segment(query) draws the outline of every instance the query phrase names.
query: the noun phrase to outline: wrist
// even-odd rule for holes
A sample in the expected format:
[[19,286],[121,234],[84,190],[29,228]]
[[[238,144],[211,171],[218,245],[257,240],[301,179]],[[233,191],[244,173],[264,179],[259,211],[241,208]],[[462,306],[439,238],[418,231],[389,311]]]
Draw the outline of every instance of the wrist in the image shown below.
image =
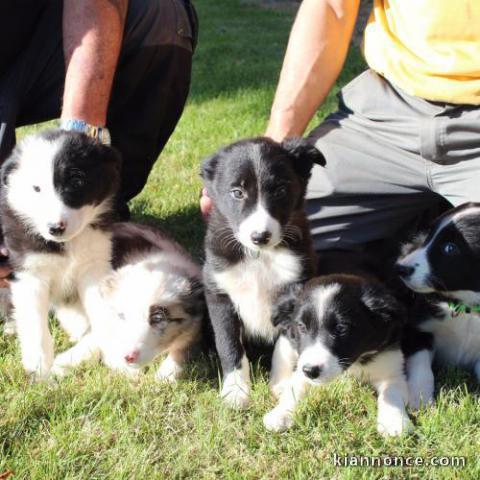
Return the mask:
[[298,125],[294,118],[293,114],[290,112],[275,112],[273,110],[266,130],[265,135],[279,142],[289,137],[297,136],[301,136],[303,132],[303,129],[298,127]]
[[64,130],[69,131],[75,131],[83,133],[97,140],[102,144],[110,146],[111,144],[111,139],[109,130],[105,127],[100,125],[93,125],[88,123],[83,120],[68,118],[70,119],[62,118],[60,120],[59,127]]

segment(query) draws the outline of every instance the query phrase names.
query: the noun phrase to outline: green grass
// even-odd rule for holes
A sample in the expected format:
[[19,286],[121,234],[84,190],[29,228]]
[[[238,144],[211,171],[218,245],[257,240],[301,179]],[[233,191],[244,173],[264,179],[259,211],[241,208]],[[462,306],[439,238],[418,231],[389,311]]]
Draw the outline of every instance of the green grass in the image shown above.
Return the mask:
[[[191,366],[184,379],[174,386],[155,383],[151,369],[138,383],[130,381],[94,364],[86,365],[60,384],[30,384],[21,369],[16,340],[0,336],[0,474],[11,469],[17,479],[70,479],[219,478],[238,479],[281,478],[310,479],[333,478],[479,478],[480,417],[479,390],[472,376],[461,370],[441,371],[437,383],[438,396],[436,406],[412,416],[416,426],[413,434],[405,438],[385,440],[375,432],[376,400],[372,389],[346,378],[314,391],[301,407],[295,427],[286,434],[269,434],[262,427],[262,416],[273,404],[266,385],[267,373],[255,366],[252,408],[242,414],[224,407],[218,397],[218,366],[213,359],[204,359]],[[199,257],[204,227],[198,213],[197,203],[200,186],[198,171],[201,159],[222,145],[243,137],[261,134],[264,130],[293,14],[290,9],[268,10],[256,8],[254,1],[220,0],[196,0],[201,20],[200,44],[196,55],[190,100],[178,128],[158,162],[144,191],[132,204],[135,219],[161,225]],[[342,455],[385,455],[416,456],[461,455],[467,457],[467,466],[462,470],[450,468],[343,468],[332,465],[333,452]],[[352,50],[336,90],[364,68],[358,50]],[[317,122],[336,106],[332,94],[317,116]],[[55,328],[56,346],[62,350],[67,344],[63,335]]]

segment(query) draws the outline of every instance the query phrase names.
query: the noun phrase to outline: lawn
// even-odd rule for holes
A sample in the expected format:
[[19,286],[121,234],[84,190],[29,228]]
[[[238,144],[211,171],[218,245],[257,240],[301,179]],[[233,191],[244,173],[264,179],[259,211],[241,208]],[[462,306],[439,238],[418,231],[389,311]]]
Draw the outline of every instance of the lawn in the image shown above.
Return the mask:
[[[399,439],[383,439],[375,430],[376,400],[372,389],[350,379],[343,379],[313,392],[300,408],[296,425],[291,431],[279,435],[266,432],[262,424],[262,416],[274,403],[267,390],[267,373],[254,365],[253,403],[246,413],[231,411],[223,405],[218,396],[219,367],[213,358],[205,358],[190,367],[184,379],[174,386],[155,383],[152,368],[140,381],[133,382],[92,363],[81,368],[72,376],[59,383],[30,384],[22,371],[16,340],[0,334],[0,474],[11,470],[17,479],[64,479],[225,478],[232,479],[287,478],[304,479],[337,478],[480,478],[480,422],[479,389],[470,373],[454,369],[438,372],[436,406],[412,415],[416,427],[413,434]],[[260,8],[254,0],[196,0],[201,22],[200,44],[196,54],[190,100],[177,130],[157,163],[146,188],[131,205],[136,220],[159,224],[201,259],[203,227],[198,211],[199,165],[202,158],[222,145],[243,137],[261,134],[265,128],[284,49],[294,13],[292,8]],[[340,467],[335,465],[334,455],[405,456],[423,457],[426,461],[434,456],[462,455],[467,459],[463,469],[445,467],[384,468]],[[359,52],[353,48],[336,90],[364,68]],[[317,122],[336,106],[333,94],[316,116]],[[57,346],[61,350],[68,345],[62,333],[54,329]]]

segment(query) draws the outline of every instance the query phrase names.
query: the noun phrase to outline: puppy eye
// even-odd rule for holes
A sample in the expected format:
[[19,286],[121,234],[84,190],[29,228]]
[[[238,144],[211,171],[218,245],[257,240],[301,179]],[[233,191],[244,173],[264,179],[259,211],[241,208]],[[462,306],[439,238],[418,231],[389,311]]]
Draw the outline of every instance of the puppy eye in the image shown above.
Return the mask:
[[81,178],[77,177],[73,177],[70,181],[70,186],[77,189],[83,187],[84,183],[84,180]]
[[307,329],[306,325],[302,322],[297,322],[296,325],[297,328],[299,333],[301,334],[305,334],[307,330]]
[[282,185],[275,190],[274,193],[275,198],[283,198],[287,193],[287,187],[284,185]]
[[348,326],[344,324],[337,324],[335,327],[334,332],[336,335],[341,336],[345,335],[348,331]]
[[164,307],[158,307],[153,310],[152,310],[150,314],[149,321],[150,325],[154,326],[160,324],[160,323],[169,321],[169,315],[168,310]]
[[38,193],[39,192],[41,191],[40,187],[35,185],[34,187],[33,185],[33,190]]
[[118,318],[123,321],[125,321],[126,318],[124,313],[118,313]]
[[230,193],[231,193],[232,197],[238,200],[240,200],[244,199],[246,195],[244,191],[240,189],[236,188],[237,189],[232,189]]
[[442,250],[445,255],[450,256],[457,255],[461,252],[459,248],[455,243],[451,242],[447,242],[442,246]]

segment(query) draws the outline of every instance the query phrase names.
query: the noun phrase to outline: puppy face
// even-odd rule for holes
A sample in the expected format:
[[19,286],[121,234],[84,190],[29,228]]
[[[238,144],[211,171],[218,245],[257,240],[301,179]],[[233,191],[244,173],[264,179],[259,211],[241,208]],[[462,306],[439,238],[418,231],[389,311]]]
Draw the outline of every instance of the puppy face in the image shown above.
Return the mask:
[[336,377],[356,362],[367,361],[368,357],[380,351],[394,341],[404,320],[404,312],[400,304],[380,285],[365,282],[359,277],[343,275],[331,275],[310,280],[304,287],[293,287],[280,297],[275,307],[273,320],[296,347],[299,354],[297,369],[303,373],[311,383],[320,384],[328,382]]
[[176,270],[174,266],[160,257],[155,260],[150,260],[122,267],[104,282],[102,289],[104,297],[112,307],[117,317],[111,342],[116,344],[116,353],[121,361],[125,361],[131,367],[138,368],[150,362],[158,355],[168,350],[180,339],[193,338],[199,334],[200,324],[204,311],[203,291],[199,282],[185,277],[183,273]]
[[110,201],[118,186],[120,173],[120,158],[116,152],[81,133],[58,131],[49,131],[25,139],[16,149],[2,169],[2,177],[9,206],[29,224],[35,233],[39,234],[48,241],[64,242],[73,238],[103,213],[110,208]]
[[425,236],[398,260],[396,268],[399,275],[406,285],[417,292],[440,292],[465,301],[480,301],[480,277],[478,273],[480,268],[480,204],[466,204],[450,211],[438,218],[426,236]]
[[281,242],[288,229],[287,225],[293,213],[303,207],[303,199],[313,163],[325,164],[324,158],[315,148],[300,140],[293,140],[280,144],[266,138],[240,141],[225,148],[203,162],[201,175],[216,208],[227,221],[236,239],[245,247],[252,250],[273,247]]

